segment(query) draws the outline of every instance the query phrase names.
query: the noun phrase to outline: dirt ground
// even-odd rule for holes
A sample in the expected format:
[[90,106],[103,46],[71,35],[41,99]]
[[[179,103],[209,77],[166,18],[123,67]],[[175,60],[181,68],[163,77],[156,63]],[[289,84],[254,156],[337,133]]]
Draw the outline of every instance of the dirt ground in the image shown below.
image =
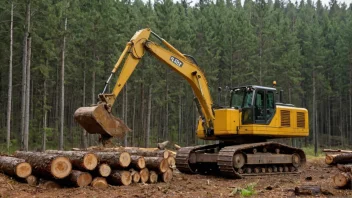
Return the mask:
[[[172,180],[170,183],[145,184],[133,184],[129,186],[111,186],[106,189],[96,189],[92,187],[78,188],[46,189],[39,187],[31,187],[26,184],[18,182],[0,173],[0,197],[7,197],[11,198],[16,197],[89,197],[95,198],[102,197],[182,197],[190,197],[194,198],[213,197],[242,197],[238,193],[234,195],[231,194],[235,188],[246,188],[249,184],[254,183],[255,195],[252,197],[294,197],[293,189],[297,186],[304,185],[318,185],[326,192],[318,197],[328,197],[332,196],[343,197],[352,197],[352,190],[347,190],[337,189],[333,187],[332,176],[339,172],[336,167],[330,167],[325,164],[323,158],[309,159],[307,163],[301,170],[301,174],[293,175],[287,174],[283,175],[261,176],[253,176],[242,179],[228,179],[220,177],[205,175],[188,175],[180,173],[176,171]],[[307,177],[311,177],[311,180],[307,180]]]

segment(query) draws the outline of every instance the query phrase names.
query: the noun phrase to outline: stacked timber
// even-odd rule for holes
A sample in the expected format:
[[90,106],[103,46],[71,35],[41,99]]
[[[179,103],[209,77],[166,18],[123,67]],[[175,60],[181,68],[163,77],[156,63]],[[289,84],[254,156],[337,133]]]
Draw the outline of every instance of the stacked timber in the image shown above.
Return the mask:
[[[27,183],[31,186],[38,186],[44,188],[79,187],[91,186],[97,188],[105,188],[111,185],[120,185],[124,186],[133,183],[145,183],[168,182],[172,180],[175,162],[174,154],[166,150],[161,150],[157,148],[118,147],[118,148],[95,149],[68,151],[49,150],[45,152],[32,152],[16,151],[13,157],[5,156],[0,156],[0,171],[15,178],[19,181]],[[164,146],[161,143],[160,147]]]
[[326,152],[325,163],[331,166],[337,165],[335,166],[341,171],[334,176],[333,177],[333,183],[337,186],[335,187],[352,189],[351,183],[352,177],[352,151],[346,150],[340,150],[324,149],[325,154]]

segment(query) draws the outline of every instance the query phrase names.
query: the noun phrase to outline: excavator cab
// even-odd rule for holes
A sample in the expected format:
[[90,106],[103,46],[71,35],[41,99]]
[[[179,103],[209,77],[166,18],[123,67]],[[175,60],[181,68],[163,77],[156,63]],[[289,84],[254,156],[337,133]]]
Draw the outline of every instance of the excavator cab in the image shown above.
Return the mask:
[[269,124],[275,113],[276,106],[275,105],[275,95],[276,89],[270,87],[256,86],[248,86],[236,88],[233,89],[231,95],[231,101],[230,108],[240,109],[242,112],[242,124]]

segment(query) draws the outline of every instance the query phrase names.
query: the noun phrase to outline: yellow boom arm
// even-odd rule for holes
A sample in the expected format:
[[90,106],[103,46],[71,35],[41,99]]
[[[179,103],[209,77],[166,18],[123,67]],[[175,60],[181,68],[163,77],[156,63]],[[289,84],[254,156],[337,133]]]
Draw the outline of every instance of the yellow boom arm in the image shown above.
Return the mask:
[[[212,104],[213,104],[208,87],[207,81],[203,72],[189,56],[183,54],[166,41],[154,33],[149,29],[143,29],[136,32],[135,34],[127,44],[125,48],[114,67],[109,78],[106,83],[107,86],[112,76],[117,70],[123,61],[125,61],[120,74],[111,94],[105,94],[106,86],[105,87],[103,93],[99,95],[100,100],[105,103],[111,108],[118,95],[122,89],[146,51],[150,52],[154,56],[158,59],[163,62],[186,79],[191,86],[196,97],[196,104],[203,121],[203,127],[207,130],[213,130],[214,114],[212,108]],[[166,49],[155,43],[149,40],[150,34],[154,35],[168,48]]]

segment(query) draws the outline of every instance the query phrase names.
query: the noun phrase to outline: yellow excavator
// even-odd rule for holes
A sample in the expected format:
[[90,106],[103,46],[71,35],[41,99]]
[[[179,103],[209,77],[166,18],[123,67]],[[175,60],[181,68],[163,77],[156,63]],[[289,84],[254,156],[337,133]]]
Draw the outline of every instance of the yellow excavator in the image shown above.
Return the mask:
[[[305,137],[309,135],[308,113],[307,109],[295,107],[294,105],[282,103],[281,98],[276,102],[277,91],[275,87],[268,87],[252,85],[230,88],[231,95],[229,107],[219,107],[214,105],[210,93],[206,77],[193,57],[182,53],[162,38],[149,29],[143,29],[136,32],[126,46],[114,67],[103,91],[99,96],[99,101],[97,105],[90,107],[80,107],[74,114],[75,119],[88,133],[100,134],[103,140],[108,140],[113,137],[122,137],[130,130],[122,121],[111,114],[111,109],[117,97],[144,54],[148,52],[182,76],[190,85],[195,96],[194,101],[199,113],[199,119],[196,133],[198,138],[206,140],[219,140],[217,144],[186,147],[179,149],[176,156],[176,168],[183,173],[219,173],[229,177],[240,178],[247,175],[293,173],[297,173],[300,166],[305,163],[306,157],[303,150],[278,143],[266,141],[270,139],[283,138]],[[124,63],[117,81],[111,93],[105,93],[107,86],[123,61]],[[150,40],[151,35],[161,41],[161,45]]]

